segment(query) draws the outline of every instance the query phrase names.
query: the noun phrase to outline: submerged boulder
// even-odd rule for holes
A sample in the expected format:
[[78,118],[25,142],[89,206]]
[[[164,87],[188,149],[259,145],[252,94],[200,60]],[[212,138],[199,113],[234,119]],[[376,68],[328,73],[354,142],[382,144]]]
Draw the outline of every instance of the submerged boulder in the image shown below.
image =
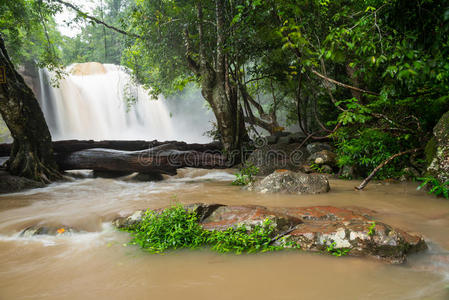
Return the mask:
[[328,192],[330,188],[328,180],[325,175],[313,174],[307,174],[299,172],[294,172],[287,170],[277,170],[268,176],[262,179],[249,184],[248,186],[248,190],[263,193],[275,193],[298,194],[315,194]]
[[[339,208],[331,206],[287,207],[269,208],[255,205],[229,206],[218,204],[206,204],[198,203],[186,205],[185,208],[205,213],[198,221],[205,230],[225,230],[231,227],[245,226],[249,233],[256,226],[261,224],[267,219],[271,221],[270,226],[274,227],[272,243],[288,248],[294,246],[304,251],[309,251],[340,256],[344,255],[376,258],[389,263],[400,263],[404,262],[408,254],[425,250],[428,246],[421,235],[408,233],[402,230],[381,222],[375,221],[371,215],[373,211],[358,207]],[[117,220],[114,224],[123,228],[136,225],[127,216]],[[133,221],[141,217],[143,211],[137,211],[132,216]]]
[[446,112],[441,118],[433,130],[435,147],[434,152],[432,156],[433,158],[428,168],[428,173],[436,178],[441,182],[445,182],[449,180],[449,112]]

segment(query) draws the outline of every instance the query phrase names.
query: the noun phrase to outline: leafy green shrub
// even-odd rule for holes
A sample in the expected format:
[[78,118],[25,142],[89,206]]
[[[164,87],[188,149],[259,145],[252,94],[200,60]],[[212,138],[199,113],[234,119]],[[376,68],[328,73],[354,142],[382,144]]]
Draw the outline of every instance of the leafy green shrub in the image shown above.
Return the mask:
[[[395,137],[388,133],[368,128],[359,131],[355,133],[350,133],[344,130],[339,131],[335,136],[336,140],[338,163],[339,167],[348,166],[354,166],[362,176],[366,176],[381,163],[392,155],[401,151],[400,143]],[[401,169],[406,165],[403,156],[396,159],[384,167],[376,174],[376,178],[381,179],[392,177],[399,177]]]
[[241,171],[235,174],[236,178],[232,183],[232,185],[246,185],[253,181],[254,181],[254,176],[259,172],[259,168],[251,164],[250,164],[240,170]]
[[443,183],[442,183],[436,178],[432,176],[426,176],[428,177],[419,178],[417,179],[423,182],[420,185],[417,189],[419,190],[428,185],[429,189],[428,193],[431,194],[438,196],[443,196],[447,199],[449,199],[449,180]]
[[205,243],[207,237],[206,233],[198,223],[198,219],[195,213],[190,211],[186,211],[181,204],[164,210],[161,212],[156,212],[148,210],[139,225],[127,231],[133,233],[133,238],[130,244],[138,245],[150,252],[155,253],[159,253],[168,249],[191,248],[197,248]]

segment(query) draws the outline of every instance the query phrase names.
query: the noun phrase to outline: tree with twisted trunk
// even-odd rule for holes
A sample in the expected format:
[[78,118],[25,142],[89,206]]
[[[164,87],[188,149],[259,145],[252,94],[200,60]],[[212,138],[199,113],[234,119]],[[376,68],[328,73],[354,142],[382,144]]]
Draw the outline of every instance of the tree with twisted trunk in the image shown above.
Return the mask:
[[53,153],[51,141],[51,136],[38,102],[32,91],[25,83],[23,78],[16,70],[7,52],[3,38],[0,34],[0,66],[4,72],[4,79],[0,84],[0,112],[9,129],[14,140],[9,159],[5,164],[7,170],[13,175],[21,176],[41,182],[48,183],[61,177],[53,157]]

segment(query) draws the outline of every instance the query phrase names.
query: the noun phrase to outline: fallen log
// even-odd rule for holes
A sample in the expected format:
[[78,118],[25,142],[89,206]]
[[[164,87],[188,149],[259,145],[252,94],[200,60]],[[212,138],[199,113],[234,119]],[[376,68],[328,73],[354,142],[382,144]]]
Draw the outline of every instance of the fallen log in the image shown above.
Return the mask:
[[212,151],[182,151],[175,149],[163,149],[159,146],[148,150],[132,151],[124,151],[109,149],[90,149],[67,153],[60,153],[56,154],[56,160],[61,170],[71,170],[88,169],[96,171],[111,172],[136,172],[153,174],[157,173],[175,175],[177,169],[186,167],[203,168],[209,169],[214,168],[228,168],[230,165],[224,156],[218,150]]
[[[116,150],[131,151],[145,150],[164,145],[170,145],[170,148],[182,151],[187,151],[191,150],[196,151],[202,151],[221,150],[221,145],[219,142],[215,142],[206,144],[196,144],[198,143],[189,144],[177,141],[166,141],[162,142],[155,140],[151,141],[137,140],[106,140],[102,141],[84,140],[63,140],[51,142],[55,153],[67,153],[84,150],[96,148],[112,149]],[[0,145],[0,157],[10,155],[12,144],[5,143]]]

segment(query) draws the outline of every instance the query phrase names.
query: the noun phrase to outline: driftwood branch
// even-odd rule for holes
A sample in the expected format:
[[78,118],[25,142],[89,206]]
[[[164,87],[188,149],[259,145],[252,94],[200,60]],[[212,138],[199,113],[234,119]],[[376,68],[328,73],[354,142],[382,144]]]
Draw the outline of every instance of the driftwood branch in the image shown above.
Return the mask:
[[423,149],[421,148],[414,148],[416,149],[412,149],[395,154],[390,157],[384,161],[373,170],[369,175],[369,176],[364,179],[359,186],[355,187],[356,190],[361,190],[368,184],[378,171],[386,165],[397,157],[401,156],[406,154],[415,153]]

